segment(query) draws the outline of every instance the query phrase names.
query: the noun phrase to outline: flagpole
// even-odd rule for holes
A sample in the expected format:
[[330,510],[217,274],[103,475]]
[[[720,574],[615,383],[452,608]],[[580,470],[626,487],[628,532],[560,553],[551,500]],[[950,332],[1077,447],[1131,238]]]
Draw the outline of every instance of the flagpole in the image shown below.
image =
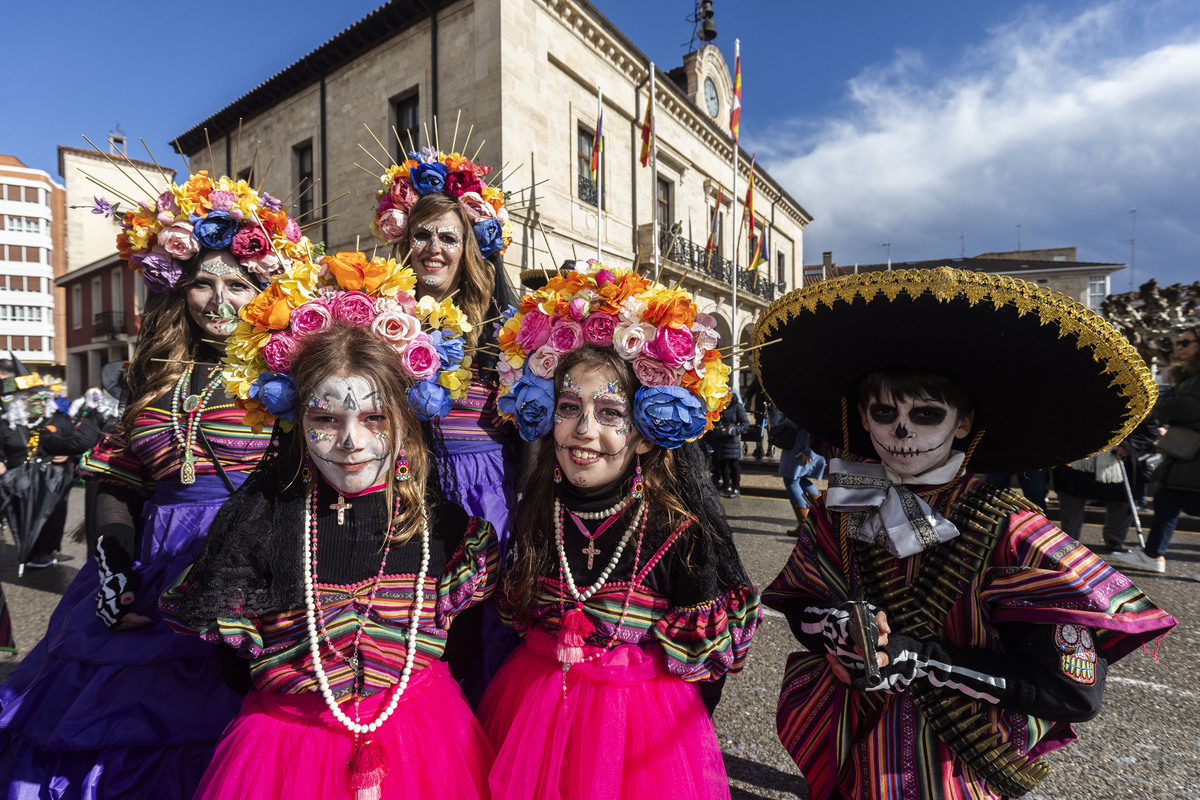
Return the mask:
[[603,97],[602,90],[598,84],[597,91],[597,125],[596,146],[601,151],[597,158],[597,193],[598,209],[597,232],[597,251],[596,260],[602,262],[602,245],[603,213],[603,150],[602,113]]
[[[732,345],[736,346],[740,344],[739,329],[737,314],[737,300],[739,279],[737,213],[736,214],[739,156],[738,131],[731,131],[732,139],[733,163],[732,193],[731,200],[733,213],[730,221],[732,233],[731,240],[733,250],[732,293],[732,313],[731,317]],[[731,374],[736,374],[738,369],[738,356],[736,348],[731,354]],[[740,39],[735,39],[735,70],[740,69]],[[739,109],[739,126],[740,124],[740,107]]]
[[655,99],[655,64],[650,62],[650,130],[651,184],[653,232],[653,247],[655,270],[655,280],[658,281],[660,260],[659,229],[657,213],[657,169]]

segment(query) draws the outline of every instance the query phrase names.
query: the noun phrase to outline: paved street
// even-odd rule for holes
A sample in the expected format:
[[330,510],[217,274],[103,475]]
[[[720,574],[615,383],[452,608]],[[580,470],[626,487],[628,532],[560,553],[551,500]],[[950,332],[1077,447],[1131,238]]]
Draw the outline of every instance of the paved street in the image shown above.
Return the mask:
[[[1200,660],[1196,648],[1200,618],[1200,584],[1188,579],[1200,569],[1200,534],[1179,531],[1172,545],[1167,575],[1137,574],[1137,583],[1182,621],[1178,629],[1163,641],[1155,656],[1150,652],[1131,655],[1110,670],[1104,710],[1097,719],[1079,726],[1081,741],[1049,757],[1055,771],[1029,798],[1200,798],[1200,682]],[[784,619],[769,613],[752,648],[745,671],[729,680],[716,720],[735,799],[806,798],[802,778],[774,735],[774,711],[785,658],[795,646]],[[795,524],[787,501],[776,497],[779,482],[771,475],[749,473],[744,479],[745,496],[725,501],[743,560],[755,584],[765,586],[785,563],[792,542],[783,533]],[[83,560],[83,544],[67,543],[66,551],[74,561],[16,578],[11,545],[6,536],[0,546],[0,576],[12,615],[18,644],[24,652],[40,638],[54,605]],[[1087,526],[1083,542],[1096,545],[1100,540],[1099,527]],[[72,520],[78,521],[83,491],[73,490]],[[9,673],[16,658],[0,655],[0,676]]]

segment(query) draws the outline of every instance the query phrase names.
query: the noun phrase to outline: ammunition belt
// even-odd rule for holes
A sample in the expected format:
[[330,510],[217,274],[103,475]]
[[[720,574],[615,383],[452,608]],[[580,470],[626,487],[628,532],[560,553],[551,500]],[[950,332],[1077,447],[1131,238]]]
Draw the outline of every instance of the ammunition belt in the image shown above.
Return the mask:
[[[906,585],[902,571],[882,579],[878,570],[893,558],[890,553],[862,541],[853,543],[864,597],[886,611],[892,630],[920,639],[944,638],[946,622],[954,605],[984,568],[1007,525],[1009,515],[1018,510],[1042,510],[1020,495],[1003,488],[983,485],[967,492],[953,503],[946,517],[958,528],[960,535],[926,553],[916,578]],[[992,707],[944,687],[933,686],[927,682],[913,682],[908,690],[941,740],[971,767],[992,789],[1005,796],[1016,797],[1028,792],[1049,774],[1050,766],[1021,754],[999,731],[988,736]]]

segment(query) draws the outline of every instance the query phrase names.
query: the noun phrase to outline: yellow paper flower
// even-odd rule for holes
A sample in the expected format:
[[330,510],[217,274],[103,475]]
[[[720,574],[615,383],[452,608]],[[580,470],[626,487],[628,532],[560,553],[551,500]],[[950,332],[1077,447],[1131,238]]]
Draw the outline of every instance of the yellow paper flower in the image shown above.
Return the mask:
[[471,375],[470,370],[459,367],[455,369],[441,371],[437,380],[437,383],[447,389],[454,399],[462,399],[466,394]]

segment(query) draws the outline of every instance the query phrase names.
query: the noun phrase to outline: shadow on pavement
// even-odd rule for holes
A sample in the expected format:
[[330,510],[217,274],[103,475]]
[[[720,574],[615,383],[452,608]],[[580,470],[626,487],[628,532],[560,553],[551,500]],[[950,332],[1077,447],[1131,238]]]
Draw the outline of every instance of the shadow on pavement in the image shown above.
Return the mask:
[[[772,791],[784,790],[792,793],[801,800],[808,800],[809,796],[807,784],[801,776],[788,773],[732,754],[722,753],[727,773],[730,779]],[[731,795],[734,800],[757,800],[766,797],[731,785]]]

